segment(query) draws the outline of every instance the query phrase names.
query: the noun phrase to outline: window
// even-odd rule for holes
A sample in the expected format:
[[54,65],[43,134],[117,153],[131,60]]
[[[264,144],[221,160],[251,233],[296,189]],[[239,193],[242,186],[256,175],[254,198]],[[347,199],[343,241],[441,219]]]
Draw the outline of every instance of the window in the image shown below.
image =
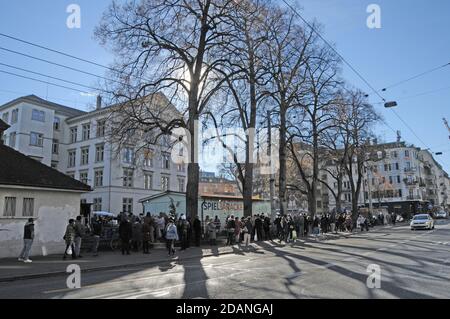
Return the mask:
[[55,131],[59,131],[60,127],[60,118],[56,117],[55,116],[53,124],[53,128]]
[[132,213],[133,207],[133,199],[131,198],[123,198],[123,212],[128,213]]
[[105,134],[105,120],[99,120],[98,122],[97,120],[97,124],[96,137],[103,137]]
[[177,164],[177,171],[180,172],[185,172],[185,164]]
[[126,187],[133,187],[133,173],[134,173],[132,169],[124,169],[123,174],[123,186]]
[[76,162],[76,150],[69,150],[68,153],[68,167],[74,167]]
[[96,145],[96,150],[95,161],[98,162],[103,162],[104,160],[104,144],[100,144]]
[[32,111],[32,120],[36,121],[45,122],[45,112],[43,111],[41,111],[34,109]]
[[132,148],[126,147],[128,148],[124,148],[123,153],[123,162],[125,163],[129,163],[129,164],[133,163],[134,159],[134,150]]
[[94,175],[94,187],[99,187],[103,186],[103,169],[96,169]]
[[9,115],[9,113],[7,112],[5,113],[3,113],[2,118],[2,120],[6,123],[8,123]]
[[43,134],[32,132],[30,134],[30,145],[32,146],[43,147]]
[[10,135],[9,144],[10,147],[14,148],[16,144],[16,132],[12,132]]
[[389,183],[392,184],[393,184],[393,176],[389,176]]
[[170,182],[170,178],[167,176],[162,176],[161,179],[161,190],[164,191],[168,191],[169,189]]
[[82,125],[82,140],[86,140],[90,139],[90,124],[86,124]]
[[397,158],[398,156],[398,155],[397,151],[393,151],[391,155],[392,155],[393,158]]
[[34,199],[32,198],[25,198],[23,199],[23,203],[22,216],[25,217],[33,217],[34,215]]
[[52,153],[54,154],[58,154],[59,152],[59,140],[55,139],[53,139],[52,148]]
[[80,182],[85,183],[83,184],[88,184],[88,172],[86,171],[82,171],[84,172],[80,172],[80,176],[79,178]]
[[185,192],[185,179],[183,178],[178,178],[178,188],[179,192]]
[[82,148],[81,151],[81,165],[88,165],[89,161],[89,148]]
[[153,150],[150,149],[146,149],[144,152],[144,166],[149,167],[153,167]]
[[148,190],[152,189],[153,187],[153,174],[149,173],[145,173],[144,176],[144,188]]
[[399,163],[395,163],[395,170],[399,170]]
[[17,109],[15,109],[12,111],[11,124],[14,124],[18,122],[18,114],[19,110]]
[[13,217],[15,216],[16,208],[16,198],[14,197],[5,197],[5,201],[4,210],[3,216],[8,217]]
[[162,165],[162,169],[170,169],[170,154],[168,153],[163,153],[161,156]]
[[400,188],[398,191],[398,196],[401,197],[402,197],[402,191]]
[[93,201],[93,210],[96,211],[102,211],[102,198],[94,198]]
[[77,127],[73,127],[71,128],[70,129],[70,137],[71,143],[73,143],[77,142]]
[[405,157],[409,157],[410,155],[409,150],[405,150]]
[[401,177],[399,176],[397,176],[397,183],[401,183]]
[[410,162],[406,162],[406,169],[409,170],[411,169],[411,163]]

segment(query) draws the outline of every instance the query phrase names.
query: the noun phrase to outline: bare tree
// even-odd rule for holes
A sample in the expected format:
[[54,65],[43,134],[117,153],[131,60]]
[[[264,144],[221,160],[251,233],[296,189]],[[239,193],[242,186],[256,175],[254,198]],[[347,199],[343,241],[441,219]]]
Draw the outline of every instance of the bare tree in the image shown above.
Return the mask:
[[271,96],[276,107],[275,108],[278,114],[279,140],[279,189],[280,211],[281,215],[285,213],[287,200],[286,191],[287,129],[288,124],[287,122],[289,109],[297,105],[296,97],[305,80],[302,74],[306,62],[312,54],[316,38],[312,30],[304,27],[297,21],[294,14],[277,8],[273,13],[272,17],[269,21],[268,28],[271,41],[269,42],[267,62],[266,63],[272,75],[272,80],[270,86]]
[[358,201],[364,177],[364,171],[365,163],[370,160],[370,145],[369,140],[372,135],[372,129],[375,123],[381,120],[380,116],[376,113],[372,105],[367,102],[366,94],[359,90],[349,91],[347,95],[347,102],[344,108],[344,113],[342,117],[342,127],[349,142],[345,169],[349,179],[352,202],[352,218],[355,223],[358,215]]
[[[189,135],[181,138],[186,145],[188,156],[188,174],[186,203],[187,215],[194,216],[198,214],[198,188],[199,178],[198,149],[198,121],[224,83],[220,70],[226,60],[221,49],[228,41],[228,23],[225,22],[228,12],[236,3],[231,0],[207,0],[203,1],[187,0],[143,0],[141,1],[126,1],[123,5],[114,1],[104,15],[101,23],[96,30],[96,35],[102,44],[110,46],[116,57],[116,64],[111,75],[110,91],[114,93],[113,98],[127,107],[119,107],[117,111],[123,120],[122,125],[126,132],[133,129],[132,124],[136,124],[136,129],[142,128],[147,132],[156,130],[165,134],[171,134],[179,128],[186,129]],[[169,119],[161,117],[161,113],[147,107],[154,102],[142,103],[142,99],[157,92],[164,93],[168,98],[168,103],[160,107],[166,112],[169,105],[175,106],[181,116],[176,116]],[[116,130],[117,136],[125,135]]]
[[[329,130],[333,129],[336,125],[334,120],[335,116],[338,67],[339,61],[334,52],[327,47],[317,47],[315,54],[306,61],[305,66],[305,82],[301,89],[296,96],[297,106],[295,106],[296,113],[289,122],[289,126],[287,131],[288,139],[288,144],[291,155],[296,164],[303,182],[306,187],[308,195],[309,211],[312,217],[316,215],[317,203],[316,197],[317,187],[321,181],[319,178],[321,167],[324,163],[323,157],[325,154],[325,146],[328,141],[324,138]],[[304,154],[311,158],[311,175],[307,174],[294,146],[297,141],[309,146],[309,151]],[[326,184],[326,180],[321,182]]]

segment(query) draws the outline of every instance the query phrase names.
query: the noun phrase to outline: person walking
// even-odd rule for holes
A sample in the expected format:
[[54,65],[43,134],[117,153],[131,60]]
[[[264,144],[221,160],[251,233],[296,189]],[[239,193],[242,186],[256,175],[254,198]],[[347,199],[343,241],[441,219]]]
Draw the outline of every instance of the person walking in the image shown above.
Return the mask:
[[298,236],[301,237],[305,236],[304,235],[304,230],[305,218],[303,214],[300,214],[298,222],[299,226],[299,232]]
[[234,243],[234,238],[235,224],[234,215],[231,215],[227,222],[226,228],[227,232],[227,240],[226,245],[233,245]]
[[207,225],[208,236],[210,244],[211,245],[216,245],[216,238],[217,228],[215,222],[215,221],[210,220],[208,224]]
[[78,258],[82,258],[81,251],[82,238],[84,237],[86,233],[86,229],[82,222],[82,216],[77,216],[75,224],[75,239],[74,243],[75,245],[75,253],[77,257]]
[[144,219],[144,222],[142,226],[142,241],[143,253],[146,254],[150,254],[149,248],[151,240],[151,229],[149,221]]
[[175,224],[174,225],[174,221],[173,217],[168,218],[168,223],[165,230],[166,246],[168,251],[168,255],[170,256],[174,256],[175,252],[175,241],[178,241],[179,239],[177,228]]
[[264,240],[263,235],[263,223],[259,215],[256,215],[255,223],[255,227],[257,239],[257,241],[262,241]]
[[270,230],[271,222],[270,217],[266,216],[265,215],[263,223],[264,237],[265,240],[272,240],[272,238]]
[[365,218],[361,215],[359,215],[357,219],[357,227],[360,227],[362,233],[364,230],[364,222]]
[[247,249],[250,243],[251,236],[253,225],[252,227],[251,219],[252,218],[248,217],[245,222],[243,229],[244,238],[243,243],[245,246]]
[[181,239],[181,249],[179,250],[183,251],[186,250],[189,246],[188,242],[189,238],[190,223],[189,223],[184,214],[183,213],[180,217],[180,219],[178,225],[179,229],[178,229]]
[[22,261],[26,263],[31,263],[32,261],[29,257],[29,256],[32,246],[34,238],[34,222],[33,218],[29,218],[24,227],[23,244],[23,248],[18,258],[19,261]]
[[64,238],[66,246],[63,258],[65,260],[68,254],[68,249],[70,248],[71,249],[72,259],[76,259],[77,257],[74,243],[75,239],[75,221],[74,219],[70,219],[65,232]]
[[93,234],[93,239],[92,250],[93,256],[98,256],[98,249],[100,241],[103,231],[103,223],[101,217],[99,217],[93,222],[92,226]]
[[121,240],[121,245],[122,255],[126,255],[124,254],[130,255],[130,241],[132,238],[132,226],[128,219],[124,219],[120,225],[119,226],[119,236]]
[[195,240],[195,244],[198,248],[200,246],[201,236],[201,222],[198,216],[195,216],[193,223],[193,228]]
[[238,217],[236,217],[235,220],[235,228],[234,233],[235,239],[234,237],[235,243],[240,244],[240,236],[242,228],[242,224]]
[[143,237],[142,232],[142,224],[140,219],[138,218],[136,218],[132,226],[132,243],[133,251],[138,252],[140,249],[142,245],[142,241]]

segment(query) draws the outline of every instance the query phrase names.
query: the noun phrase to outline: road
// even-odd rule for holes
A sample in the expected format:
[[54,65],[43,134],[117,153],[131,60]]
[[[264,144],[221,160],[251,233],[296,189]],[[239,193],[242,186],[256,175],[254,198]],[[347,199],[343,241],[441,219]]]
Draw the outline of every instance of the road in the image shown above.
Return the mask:
[[[255,251],[242,251],[236,250],[236,254],[232,254],[180,261],[174,260],[158,266],[146,266],[97,272],[82,273],[82,289],[66,289],[66,277],[61,276],[4,283],[0,283],[0,298],[118,298],[122,299],[153,298],[347,298],[450,298],[450,221],[438,221],[435,230],[411,232],[407,226],[372,230],[368,233],[359,233],[347,238],[317,242],[313,241],[298,243],[294,245],[281,245],[274,243],[261,243],[262,249]],[[368,288],[367,283],[369,265],[377,265],[380,270],[380,288]]]

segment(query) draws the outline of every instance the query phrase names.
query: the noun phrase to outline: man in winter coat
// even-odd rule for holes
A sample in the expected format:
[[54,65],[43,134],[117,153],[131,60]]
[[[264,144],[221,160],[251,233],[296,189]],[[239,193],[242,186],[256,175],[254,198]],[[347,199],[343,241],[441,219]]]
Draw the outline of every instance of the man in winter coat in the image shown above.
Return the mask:
[[263,235],[263,222],[260,217],[259,215],[256,215],[255,223],[255,227],[257,239],[257,241],[262,241],[264,240]]
[[130,241],[132,238],[132,226],[128,219],[124,219],[120,225],[119,226],[119,236],[121,240],[122,255],[126,254],[125,253],[125,251],[127,255],[130,255]]
[[264,235],[264,239],[267,240],[272,240],[272,238],[270,230],[271,222],[269,217],[265,215],[263,225]]
[[75,238],[74,242],[75,246],[75,253],[77,257],[78,258],[82,258],[81,253],[80,255],[81,250],[81,246],[82,240],[86,233],[86,227],[83,225],[82,220],[82,216],[77,216],[76,221],[74,226],[75,228]]
[[77,257],[75,250],[74,239],[75,241],[75,221],[74,219],[70,219],[65,232],[64,238],[66,246],[64,254],[63,259],[66,259],[67,255],[68,249],[71,248],[72,255],[72,259],[76,259]]
[[189,222],[186,219],[185,215],[181,215],[178,225],[179,237],[180,235],[181,241],[181,250],[184,250],[189,247],[188,241],[189,239],[189,234],[191,226]]
[[24,244],[23,248],[19,256],[18,260],[27,263],[31,263],[32,261],[29,257],[29,256],[34,238],[34,223],[33,218],[29,218],[27,223],[25,224],[24,229],[24,237],[23,235]]
[[201,221],[200,221],[198,216],[195,216],[193,224],[193,228],[195,240],[195,244],[198,248],[200,246],[201,236]]

